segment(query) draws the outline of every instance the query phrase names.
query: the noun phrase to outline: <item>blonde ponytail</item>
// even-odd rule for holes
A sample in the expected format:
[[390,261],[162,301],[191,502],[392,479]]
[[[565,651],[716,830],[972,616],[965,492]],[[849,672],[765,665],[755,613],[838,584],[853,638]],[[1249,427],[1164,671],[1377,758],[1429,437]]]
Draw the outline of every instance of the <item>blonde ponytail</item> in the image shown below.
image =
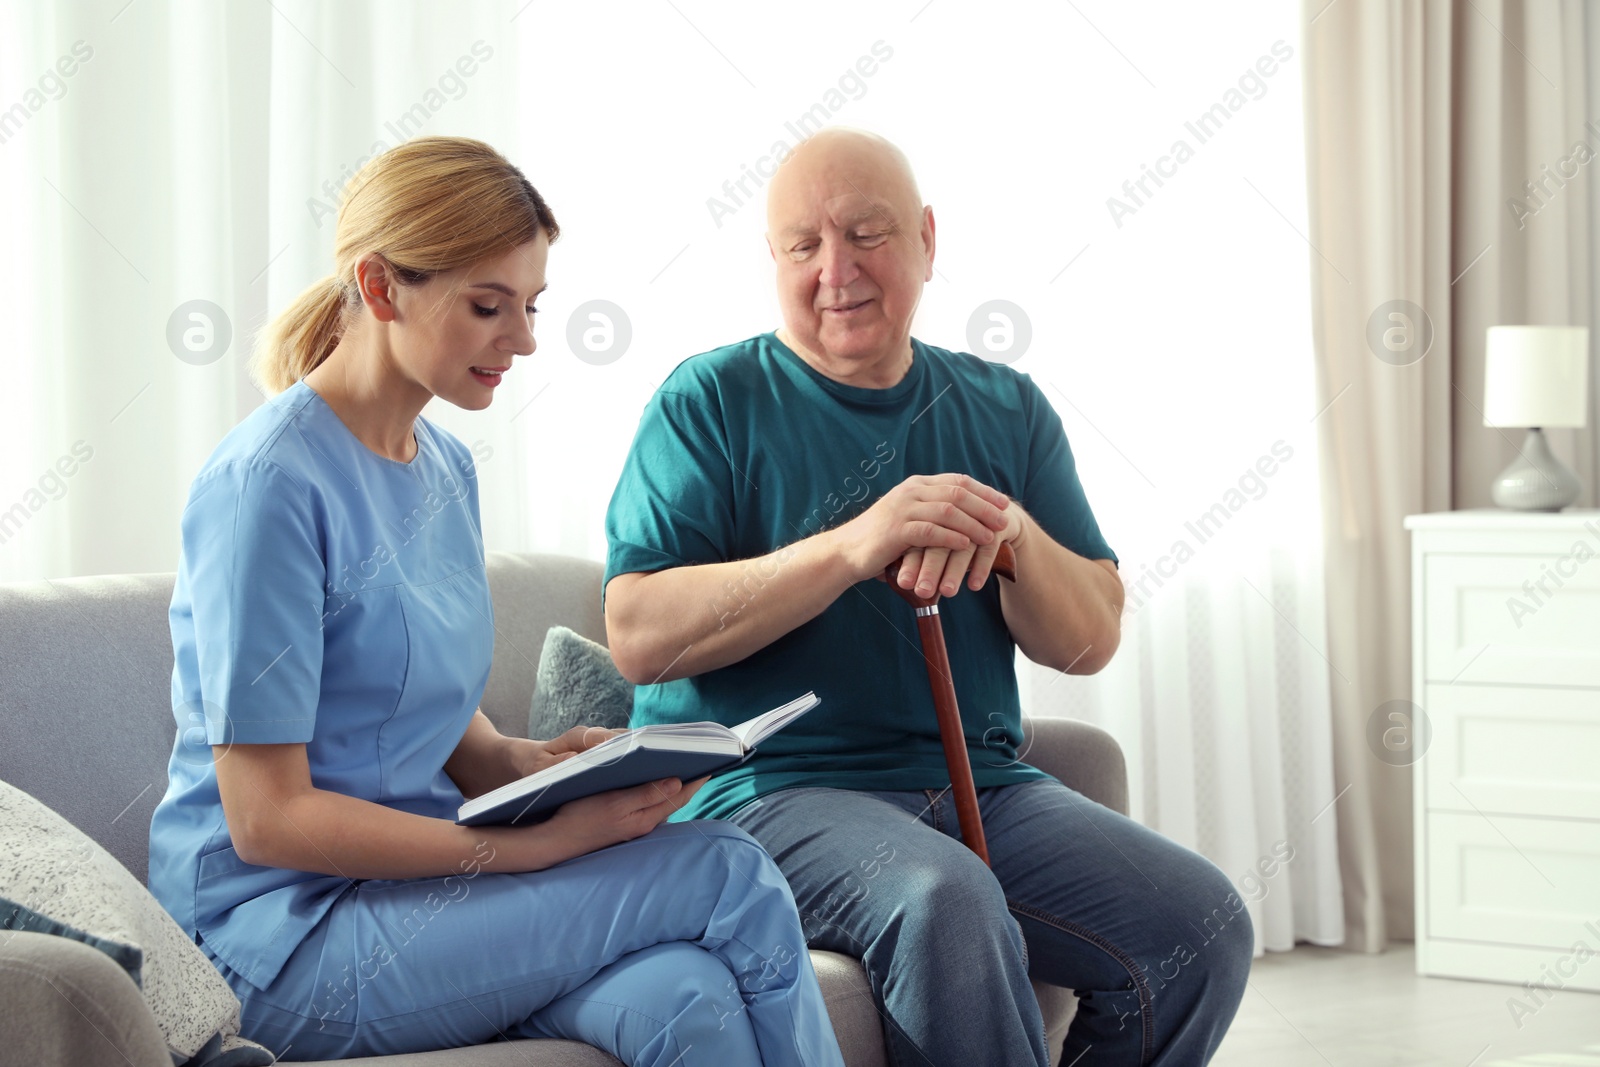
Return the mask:
[[435,275],[498,257],[535,239],[542,230],[553,243],[561,231],[548,206],[521,171],[483,141],[454,137],[426,137],[409,140],[371,159],[348,181],[339,210],[334,246],[335,272],[302,292],[294,302],[271,320],[258,337],[252,360],[252,376],[270,394],[290,387],[328,358],[345,332],[359,324],[362,306],[355,284],[355,261],[368,252],[382,252],[400,285],[421,285]]
[[336,276],[331,275],[322,281],[307,288],[294,302],[271,321],[258,338],[253,357],[252,375],[257,383],[270,394],[276,394],[290,387],[322,363],[333,350],[346,327],[350,311],[344,289]]

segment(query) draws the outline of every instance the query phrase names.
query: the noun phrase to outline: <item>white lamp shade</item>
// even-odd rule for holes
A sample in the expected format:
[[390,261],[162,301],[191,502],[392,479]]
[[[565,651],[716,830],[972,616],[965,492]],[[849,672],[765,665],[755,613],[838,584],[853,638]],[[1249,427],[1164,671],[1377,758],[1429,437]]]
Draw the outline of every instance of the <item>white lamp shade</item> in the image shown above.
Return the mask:
[[1485,426],[1522,427],[1580,427],[1586,424],[1588,401],[1589,330],[1585,327],[1504,325],[1487,328],[1484,416]]

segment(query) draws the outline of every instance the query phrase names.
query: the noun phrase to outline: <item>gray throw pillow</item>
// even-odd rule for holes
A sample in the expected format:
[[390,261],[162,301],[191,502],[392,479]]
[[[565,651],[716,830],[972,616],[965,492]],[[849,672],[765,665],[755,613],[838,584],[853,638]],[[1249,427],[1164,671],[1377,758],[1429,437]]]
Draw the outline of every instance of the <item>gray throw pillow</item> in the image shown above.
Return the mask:
[[628,727],[635,687],[618,672],[607,648],[563,626],[549,628],[544,643],[529,715],[528,737],[541,740],[552,739],[574,726],[581,725],[619,729]]
[[96,842],[30,794],[0,780],[0,926],[70,937],[100,949],[123,967],[138,984],[168,1045],[174,1064],[196,1067],[248,1067],[274,1063],[272,1052],[238,1037],[240,1002],[216,968],[138,880]]

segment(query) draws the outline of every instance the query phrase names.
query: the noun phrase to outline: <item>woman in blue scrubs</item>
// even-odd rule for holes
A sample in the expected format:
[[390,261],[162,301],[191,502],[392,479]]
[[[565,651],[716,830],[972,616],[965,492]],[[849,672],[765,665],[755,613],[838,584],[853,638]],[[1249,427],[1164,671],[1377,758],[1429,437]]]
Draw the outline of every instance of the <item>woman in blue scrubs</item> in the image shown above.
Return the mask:
[[772,859],[746,834],[722,822],[661,823],[697,785],[668,780],[571,802],[537,827],[466,828],[453,822],[462,801],[566,758],[610,734],[577,729],[552,741],[504,738],[476,707],[488,678],[494,636],[472,455],[460,442],[419,415],[434,396],[466,409],[485,409],[517,356],[534,352],[533,316],[557,222],[523,174],[481,141],[423,137],[374,158],[351,182],[338,216],[335,274],[307,291],[262,335],[256,374],[275,395],[229,432],[196,478],[182,520],[182,554],[170,615],[175,654],[173,700],[178,728],[166,794],[152,818],[150,887],[241,996],[243,1034],[297,1060],[357,1057],[465,1046],[501,1038],[560,1037],[586,1041],[636,1065],[842,1064],[790,893]]

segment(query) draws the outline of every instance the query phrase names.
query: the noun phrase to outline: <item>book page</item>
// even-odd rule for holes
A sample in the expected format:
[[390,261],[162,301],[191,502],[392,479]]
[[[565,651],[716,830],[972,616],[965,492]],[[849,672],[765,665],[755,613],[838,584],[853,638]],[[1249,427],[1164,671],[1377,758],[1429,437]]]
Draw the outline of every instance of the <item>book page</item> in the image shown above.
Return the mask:
[[731,732],[742,742],[746,750],[754,748],[767,738],[816,706],[821,700],[812,692],[808,692],[796,699],[731,728]]
[[702,753],[724,753],[735,761],[768,737],[820,703],[820,699],[810,692],[731,729],[716,723],[657,724],[626,731],[572,757],[464,803],[459,810],[459,819],[468,819],[508,801],[552,789],[569,779],[616,764],[640,748],[661,752]]

